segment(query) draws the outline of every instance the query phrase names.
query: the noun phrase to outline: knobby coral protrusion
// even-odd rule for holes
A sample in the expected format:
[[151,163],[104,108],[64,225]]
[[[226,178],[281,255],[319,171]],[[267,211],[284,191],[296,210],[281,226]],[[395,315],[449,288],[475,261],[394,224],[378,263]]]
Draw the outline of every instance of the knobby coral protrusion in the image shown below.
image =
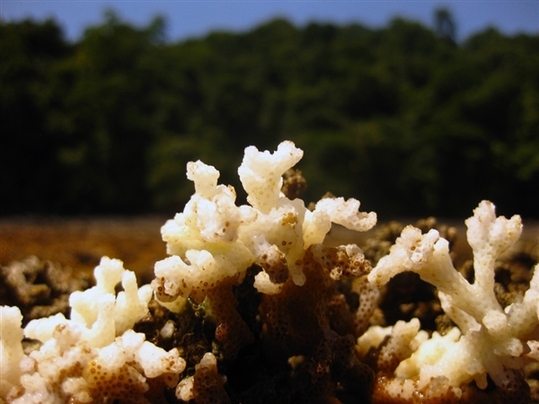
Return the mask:
[[[125,269],[121,261],[104,258],[95,270],[96,286],[70,295],[71,318],[60,315],[30,321],[24,329],[19,308],[1,307],[0,401],[12,403],[117,402],[135,403],[185,401],[201,403],[228,402],[349,402],[400,403],[477,402],[489,397],[494,402],[528,402],[531,394],[520,370],[528,362],[539,362],[539,268],[536,264],[528,291],[503,299],[493,277],[497,258],[517,240],[523,228],[519,217],[496,217],[493,204],[483,201],[467,221],[468,239],[474,255],[472,283],[455,269],[449,247],[456,233],[448,230],[449,240],[442,238],[429,219],[425,232],[411,226],[405,227],[392,248],[388,247],[402,228],[390,224],[382,243],[367,243],[367,257],[377,263],[374,269],[357,243],[339,243],[326,238],[334,224],[354,232],[366,232],[376,224],[376,214],[361,212],[359,200],[327,197],[308,207],[296,196],[305,185],[303,178],[290,170],[304,155],[292,142],[282,142],[274,153],[248,147],[238,172],[249,204],[237,206],[235,188],[218,184],[219,170],[200,161],[187,163],[187,178],[193,182],[195,191],[185,208],[161,228],[169,256],[155,264],[155,280],[139,288],[134,273]],[[438,296],[436,314],[445,311],[447,333],[428,333],[414,314],[385,328],[388,313],[380,314],[380,287],[401,272],[409,272],[436,287]],[[36,341],[32,350],[22,350],[23,337]],[[436,300],[432,287],[428,286],[428,299]]]
[[[388,255],[382,258],[368,276],[369,280],[379,286],[384,285],[390,278],[403,271],[417,272],[424,281],[436,286],[443,310],[458,327],[443,336],[435,332],[432,337],[415,344],[414,351],[395,368],[396,384],[412,383],[414,392],[423,389],[435,380],[460,395],[458,388],[473,381],[482,389],[487,387],[487,373],[501,391],[511,390],[514,383],[507,380],[523,380],[515,370],[522,368],[532,345],[539,339],[539,264],[535,269],[529,288],[521,300],[504,307],[499,304],[494,294],[494,271],[497,258],[519,238],[522,229],[521,218],[515,215],[511,219],[496,217],[494,205],[487,201],[482,201],[474,212],[474,216],[466,220],[468,240],[473,250],[475,281],[471,284],[453,267],[447,242],[434,229],[423,235],[419,229],[409,226],[405,228]],[[388,330],[386,334],[398,339],[397,334]],[[523,394],[520,390],[514,394]]]
[[[175,304],[180,300],[189,298],[200,304],[207,298],[211,301],[217,299],[216,290],[220,289],[219,296],[224,295],[220,285],[226,284],[229,289],[242,283],[249,267],[255,263],[261,268],[254,280],[254,287],[261,293],[271,295],[280,293],[289,279],[297,287],[306,283],[305,258],[308,253],[321,262],[322,267],[328,268],[334,279],[363,275],[367,273],[370,266],[357,246],[344,246],[339,249],[330,249],[321,245],[334,222],[356,231],[366,231],[376,224],[376,214],[359,212],[360,202],[354,199],[325,198],[318,202],[313,211],[308,210],[302,200],[297,199],[291,200],[281,192],[283,174],[300,160],[304,153],[291,142],[282,142],[275,153],[260,152],[254,147],[248,147],[238,172],[250,205],[235,206],[235,189],[217,184],[219,173],[215,168],[200,162],[188,163],[188,178],[195,183],[195,193],[182,211],[163,226],[162,233],[170,257],[156,263],[155,268],[156,279],[152,283],[157,299],[171,309],[183,306]],[[250,341],[244,326],[239,319],[233,322],[217,323],[215,336],[225,346],[237,345],[237,340],[233,345],[228,339],[237,334],[228,328],[233,324],[243,336],[240,340]],[[235,356],[240,346],[232,350],[224,350]]]
[[[2,379],[1,398],[15,404],[31,403],[104,402],[119,399],[129,402],[149,402],[143,397],[148,388],[147,380],[154,378],[175,379],[185,369],[185,362],[179,355],[177,349],[166,351],[145,340],[145,336],[132,330],[135,323],[145,316],[152,289],[148,285],[138,288],[134,273],[124,269],[121,261],[104,258],[95,270],[96,286],[83,292],[74,292],[69,300],[72,307],[71,319],[67,319],[60,313],[48,318],[33,320],[24,328],[24,337],[38,340],[43,344],[27,356],[22,355],[21,342],[23,335],[20,324],[22,318],[18,308],[1,307]],[[115,287],[120,282],[124,290],[116,294]]]

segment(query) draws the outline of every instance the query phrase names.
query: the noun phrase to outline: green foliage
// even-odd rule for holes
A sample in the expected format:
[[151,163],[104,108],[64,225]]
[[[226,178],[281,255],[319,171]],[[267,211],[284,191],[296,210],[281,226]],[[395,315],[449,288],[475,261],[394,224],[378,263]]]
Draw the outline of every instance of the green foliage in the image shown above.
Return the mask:
[[434,29],[398,18],[382,29],[370,29],[357,24],[342,26],[314,22],[300,28],[282,18],[271,20],[245,33],[213,32],[204,37],[175,43],[166,42],[166,21],[159,16],[140,29],[125,23],[109,10],[102,24],[88,29],[77,43],[69,45],[55,21],[0,23],[2,146],[0,150],[2,198],[2,214],[34,212],[51,213],[136,213],[160,210],[178,210],[194,190],[184,174],[187,161],[199,159],[220,169],[222,182],[233,184],[242,197],[236,173],[244,147],[253,144],[262,149],[273,149],[282,139],[291,139],[306,151],[300,166],[309,183],[306,199],[316,200],[327,191],[360,199],[365,209],[373,209],[386,216],[435,214],[449,216],[466,214],[482,199],[492,199],[505,214],[520,213],[538,218],[539,180],[539,36],[522,35],[506,36],[491,28],[456,44],[456,23],[446,9],[434,14]]
[[[40,24],[26,20],[15,24],[0,23],[0,81],[1,85],[0,98],[0,111],[2,131],[2,142],[0,148],[0,181],[2,192],[2,211],[6,213],[30,209],[39,211],[54,208],[56,196],[62,192],[55,179],[62,175],[62,168],[54,155],[61,142],[56,135],[47,130],[48,113],[55,102],[51,85],[55,80],[57,63],[69,57],[70,47],[64,40],[60,28],[52,21],[48,20]],[[47,201],[48,207],[42,205],[43,200]]]

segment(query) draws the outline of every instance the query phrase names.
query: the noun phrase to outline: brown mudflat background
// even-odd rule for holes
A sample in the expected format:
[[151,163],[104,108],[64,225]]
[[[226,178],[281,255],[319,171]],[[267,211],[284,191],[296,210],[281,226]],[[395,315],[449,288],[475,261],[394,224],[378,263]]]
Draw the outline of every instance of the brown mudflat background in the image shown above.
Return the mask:
[[[124,263],[125,268],[135,271],[146,283],[152,279],[153,267],[155,262],[166,257],[165,243],[161,239],[160,228],[168,218],[156,216],[147,216],[143,217],[94,217],[88,218],[30,217],[0,218],[0,265],[6,265],[15,260],[21,260],[33,254],[43,260],[50,260],[79,270],[91,272],[103,256],[121,259]],[[533,250],[539,251],[539,222],[525,222],[519,248],[524,248],[534,255]],[[337,244],[355,242],[361,245],[374,230],[365,234],[353,233],[341,228],[331,230],[330,236]],[[468,258],[469,252],[465,237],[465,228],[462,222],[450,221],[449,225],[455,226],[458,232],[456,252]],[[400,222],[414,224],[415,220],[403,220]],[[440,224],[447,223],[439,219]]]
[[[45,317],[58,313],[69,314],[68,297],[71,292],[89,287],[91,272],[103,256],[121,259],[125,267],[137,273],[142,284],[152,281],[154,263],[166,257],[165,243],[161,240],[160,227],[167,221],[166,217],[146,217],[124,218],[120,217],[82,218],[35,218],[25,217],[0,219],[0,300],[0,304],[17,305],[25,316],[23,325],[32,319]],[[380,305],[384,317],[394,323],[394,318],[417,316],[422,323],[435,330],[441,307],[421,286],[417,279],[407,277],[393,283]],[[512,285],[499,284],[502,296],[524,279],[529,283],[529,267],[539,261],[539,223],[525,223],[524,232],[519,243],[511,253],[515,259],[506,261],[501,271]],[[391,230],[392,224],[382,224],[365,234],[351,232],[336,225],[328,235],[330,245],[355,242],[367,250],[370,242],[377,239],[381,246],[380,230]],[[185,335],[195,336],[193,332],[182,332],[181,339],[172,343],[185,349],[191,368],[199,361],[198,351],[206,352],[211,345],[201,336],[183,339]],[[466,243],[464,223],[439,220],[438,224],[454,226],[457,232],[453,250],[458,262],[470,258],[470,250]],[[524,375],[531,388],[532,403],[539,403],[539,371],[536,363],[531,363],[525,370]],[[141,325],[150,328],[147,338],[163,325],[167,317],[160,318],[156,316]],[[227,373],[229,380],[244,379],[245,374],[241,366]],[[269,371],[254,366],[247,372],[259,375],[270,375]],[[266,390],[254,389],[247,394],[267,394]],[[266,386],[273,386],[276,381],[263,379]],[[273,394],[291,395],[287,389]],[[403,220],[400,222],[415,224],[416,220]],[[162,396],[162,391],[156,389],[156,395]],[[186,322],[189,326],[196,323],[196,315],[192,323]],[[24,259],[33,255],[40,259]],[[246,296],[242,302],[249,304]],[[243,358],[240,363],[249,362]]]
[[150,280],[155,262],[166,257],[166,244],[161,240],[160,227],[167,221],[166,217],[144,217],[54,218],[0,218],[0,265],[6,265],[13,261],[34,255],[43,260],[50,260],[79,270],[91,272],[103,256],[121,259],[124,263],[124,267],[134,271],[146,281]]

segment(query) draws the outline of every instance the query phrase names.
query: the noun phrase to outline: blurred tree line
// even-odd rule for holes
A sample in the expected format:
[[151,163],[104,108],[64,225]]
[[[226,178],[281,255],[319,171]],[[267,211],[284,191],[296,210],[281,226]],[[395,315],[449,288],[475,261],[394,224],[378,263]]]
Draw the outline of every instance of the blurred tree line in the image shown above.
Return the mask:
[[480,200],[487,198],[497,204],[500,213],[539,217],[539,35],[505,35],[493,28],[478,33],[457,44],[454,40],[455,26],[449,13],[437,12],[433,28],[398,18],[378,30],[355,24],[340,26],[315,22],[299,28],[284,19],[273,19],[245,33],[213,32],[203,37],[172,43],[166,40],[166,20],[157,17],[145,27],[135,27],[120,20],[113,12],[107,12],[101,24],[87,29],[79,42],[69,43],[56,21],[0,22],[0,105],[2,142],[0,148],[1,214],[42,213],[68,214],[169,212],[179,210],[194,190],[185,176],[186,161],[199,159],[221,170],[220,182],[233,184],[242,198],[236,171],[246,145],[273,150],[281,140],[291,139],[306,152],[299,166],[309,183],[306,200],[317,200],[326,192],[361,199],[364,210],[374,210],[383,215],[435,215],[467,217]]

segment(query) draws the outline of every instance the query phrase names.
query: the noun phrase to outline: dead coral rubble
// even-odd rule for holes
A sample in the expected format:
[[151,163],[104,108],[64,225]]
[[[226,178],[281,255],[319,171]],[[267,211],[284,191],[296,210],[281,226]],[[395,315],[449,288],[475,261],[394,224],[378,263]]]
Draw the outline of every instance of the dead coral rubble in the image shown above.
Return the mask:
[[[517,251],[496,261],[504,249],[518,238],[521,230],[520,218],[496,218],[492,203],[482,202],[467,222],[474,261],[453,250],[458,235],[453,227],[439,226],[432,217],[407,227],[395,222],[382,226],[362,245],[325,243],[333,223],[355,232],[369,231],[376,223],[376,213],[359,212],[360,201],[327,196],[308,208],[297,197],[306,184],[300,172],[290,169],[303,155],[291,142],[283,142],[274,154],[249,147],[238,171],[250,205],[235,206],[235,188],[218,184],[219,171],[199,161],[187,164],[187,177],[194,182],[195,193],[183,210],[161,228],[169,256],[155,264],[155,280],[139,288],[134,273],[124,268],[122,262],[104,257],[94,273],[97,282],[95,287],[70,281],[69,272],[62,273],[36,259],[2,268],[0,290],[28,316],[49,315],[34,308],[83,286],[87,290],[70,294],[71,318],[64,303],[56,317],[36,319],[21,329],[22,312],[16,307],[2,307],[2,342],[3,373],[0,386],[0,403],[54,402],[59,403],[273,403],[340,403],[405,404],[538,402],[539,318],[539,279],[536,249]],[[28,352],[23,352],[20,342],[24,337],[43,341]]]
[[10,305],[19,307],[23,315],[23,326],[31,320],[50,316],[58,313],[69,314],[68,298],[73,291],[86,289],[92,285],[92,279],[86,274],[55,262],[41,260],[35,256],[30,256],[21,261],[15,261],[6,266],[0,267],[0,305]]

